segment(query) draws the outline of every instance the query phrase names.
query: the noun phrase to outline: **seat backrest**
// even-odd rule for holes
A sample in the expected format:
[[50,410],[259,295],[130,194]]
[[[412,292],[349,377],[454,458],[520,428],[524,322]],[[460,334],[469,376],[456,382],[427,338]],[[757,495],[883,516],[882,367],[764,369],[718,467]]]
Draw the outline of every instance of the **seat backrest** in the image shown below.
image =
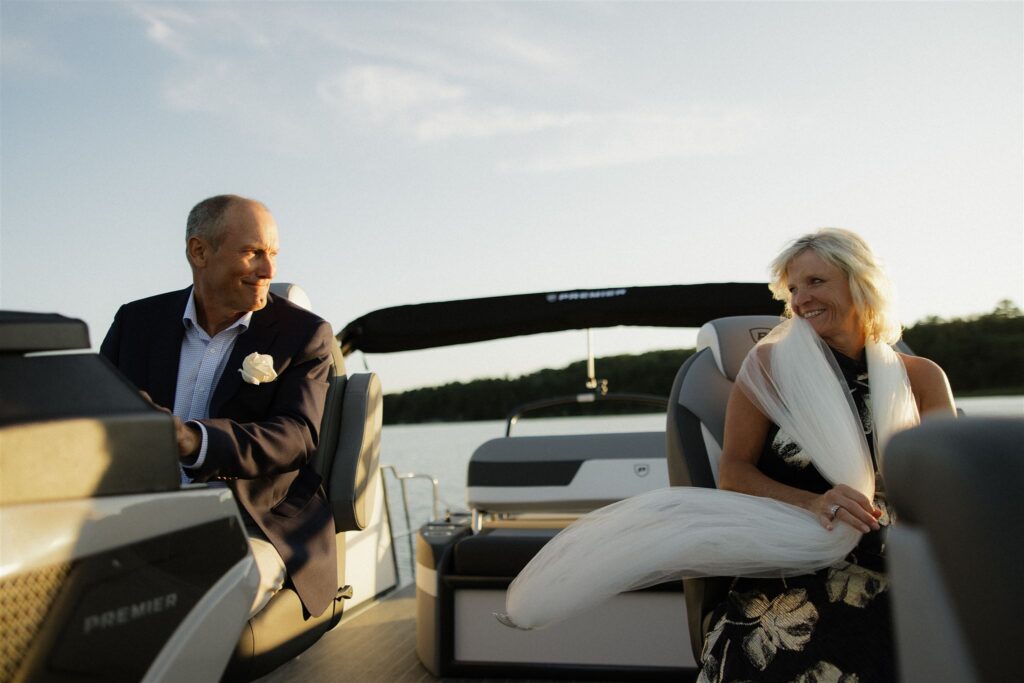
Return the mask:
[[321,429],[321,439],[315,458],[314,465],[323,477],[333,512],[337,532],[364,529],[372,517],[379,461],[383,409],[381,383],[374,373],[354,374],[342,383],[336,378],[336,391],[329,393]]
[[1020,679],[1020,668],[1012,653],[1017,645],[1020,614],[1024,606],[1024,585],[1018,576],[1024,561],[1024,517],[1021,513],[1020,493],[1024,486],[1024,459],[1020,447],[1024,440],[1024,418],[968,418],[926,420],[920,427],[895,435],[886,450],[883,471],[887,494],[899,518],[888,534],[887,547],[901,681],[995,681]]
[[275,295],[288,300],[292,303],[308,311],[313,311],[312,305],[308,295],[301,287],[293,283],[283,282],[273,282],[270,286],[271,293]]
[[[726,405],[737,373],[749,350],[782,320],[776,316],[757,315],[722,318],[707,322],[698,333],[696,352],[682,366],[676,376],[669,398],[666,429],[668,470],[670,485],[717,488],[718,466],[724,435]],[[708,630],[711,611],[725,599],[731,579],[723,576],[710,579],[692,579],[684,580],[691,644],[695,658],[699,661],[704,639]]]
[[[320,439],[311,463],[322,477],[331,504],[337,532],[363,529],[371,520],[379,460],[382,419],[382,392],[379,380],[373,372],[346,377],[344,361],[338,342],[335,338],[331,350],[333,365],[320,430]],[[303,289],[293,283],[277,282],[270,285],[270,292],[310,311],[310,299]]]
[[682,366],[676,376],[670,396],[667,420],[669,475],[671,484],[717,488],[718,461],[723,443],[726,405],[736,375],[749,350],[780,321],[779,317],[759,315],[721,318],[706,323],[698,333],[696,352]]

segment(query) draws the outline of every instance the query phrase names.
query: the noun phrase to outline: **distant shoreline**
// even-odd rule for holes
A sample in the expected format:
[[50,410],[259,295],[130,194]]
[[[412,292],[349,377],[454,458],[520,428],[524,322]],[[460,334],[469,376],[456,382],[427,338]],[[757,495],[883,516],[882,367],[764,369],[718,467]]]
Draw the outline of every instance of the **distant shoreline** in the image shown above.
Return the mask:
[[1012,387],[988,388],[955,392],[953,398],[973,398],[995,396],[1017,396],[1024,395],[1024,386]]
[[[1010,301],[1002,301],[992,312],[969,318],[948,320],[929,318],[905,329],[903,338],[914,352],[939,364],[944,369],[956,398],[1024,395],[1024,313]],[[587,376],[586,362],[579,361],[562,368],[542,370],[515,378],[486,378],[388,394],[384,398],[384,424],[443,423],[502,419],[518,406],[543,399],[587,393],[583,383]],[[667,397],[677,370],[696,350],[687,348],[596,358],[597,379],[606,380],[610,391]],[[636,414],[650,411],[637,404],[599,407],[593,403],[563,405],[534,414],[553,417],[593,414]]]

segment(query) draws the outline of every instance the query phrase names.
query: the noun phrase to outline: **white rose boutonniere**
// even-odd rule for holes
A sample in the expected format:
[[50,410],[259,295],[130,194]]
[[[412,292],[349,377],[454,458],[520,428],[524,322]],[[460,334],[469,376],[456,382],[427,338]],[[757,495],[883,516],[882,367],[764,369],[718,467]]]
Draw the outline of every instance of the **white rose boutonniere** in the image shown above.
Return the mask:
[[277,378],[277,374],[273,366],[273,359],[270,355],[254,352],[245,357],[242,367],[239,371],[242,375],[244,381],[254,385],[271,382]]

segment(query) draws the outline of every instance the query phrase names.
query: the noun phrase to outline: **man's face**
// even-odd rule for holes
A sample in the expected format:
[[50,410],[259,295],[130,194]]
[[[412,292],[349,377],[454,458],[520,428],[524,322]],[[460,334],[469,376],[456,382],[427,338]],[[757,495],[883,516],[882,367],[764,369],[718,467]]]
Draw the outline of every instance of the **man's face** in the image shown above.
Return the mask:
[[270,283],[275,273],[275,263],[278,250],[278,234],[276,224],[271,214],[259,204],[247,202],[236,202],[227,209],[224,218],[224,229],[219,246],[215,250],[205,240],[192,251],[197,293],[201,297],[203,306],[207,311],[233,315],[261,309],[266,305]]

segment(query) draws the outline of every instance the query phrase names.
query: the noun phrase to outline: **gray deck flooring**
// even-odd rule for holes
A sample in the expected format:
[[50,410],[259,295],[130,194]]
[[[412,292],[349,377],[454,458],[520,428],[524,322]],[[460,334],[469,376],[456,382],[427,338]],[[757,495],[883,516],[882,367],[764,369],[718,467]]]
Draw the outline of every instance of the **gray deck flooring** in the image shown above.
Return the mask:
[[[352,615],[346,615],[338,626],[302,655],[260,679],[258,683],[334,682],[401,683],[424,683],[438,681],[445,683],[492,683],[520,681],[522,679],[476,679],[436,678],[421,665],[415,653],[415,585],[408,585],[374,605]],[[558,683],[573,683],[563,680]]]

